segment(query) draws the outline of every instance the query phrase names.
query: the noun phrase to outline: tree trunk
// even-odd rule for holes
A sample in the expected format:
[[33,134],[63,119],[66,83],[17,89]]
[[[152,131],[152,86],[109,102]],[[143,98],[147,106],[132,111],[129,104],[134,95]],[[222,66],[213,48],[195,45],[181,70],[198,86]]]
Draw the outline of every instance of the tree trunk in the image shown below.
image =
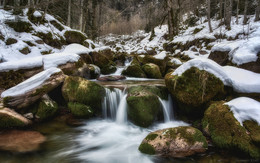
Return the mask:
[[174,37],[174,33],[173,29],[174,31],[173,27],[174,29],[173,24],[173,11],[172,4],[173,6],[172,0],[166,0],[166,4],[168,13],[168,29],[169,35],[168,39],[172,39],[173,35]]
[[92,32],[92,39],[95,39],[97,36],[97,23],[95,22],[97,22],[96,18],[97,8],[97,0],[92,0],[92,22],[91,26]]
[[237,4],[236,13],[236,24],[240,23],[238,22],[239,20],[238,16],[239,14],[239,5],[240,1],[238,0],[237,0]]
[[82,31],[83,31],[83,21],[84,15],[83,10],[84,4],[84,0],[80,0],[80,13],[79,26],[79,30]]
[[68,13],[67,22],[67,26],[69,26],[70,28],[71,24],[71,0],[68,0]]
[[207,12],[207,16],[208,22],[210,33],[212,33],[213,32],[211,24],[211,19],[210,15],[211,9],[211,4],[210,6],[211,1],[209,0],[207,0],[207,9],[208,7]]
[[219,16],[221,20],[221,24],[222,23],[223,15],[223,0],[220,0],[220,12],[219,10],[220,14],[219,12],[220,15]]
[[248,0],[245,0],[245,4],[244,13],[244,18],[243,23],[244,25],[247,24],[248,19],[247,16],[248,4]]
[[259,21],[260,19],[260,15],[259,17],[260,13],[260,0],[257,0],[257,6],[255,16],[255,21]]
[[232,9],[232,0],[226,0],[225,13],[225,22],[226,28],[227,30],[231,30],[231,23]]

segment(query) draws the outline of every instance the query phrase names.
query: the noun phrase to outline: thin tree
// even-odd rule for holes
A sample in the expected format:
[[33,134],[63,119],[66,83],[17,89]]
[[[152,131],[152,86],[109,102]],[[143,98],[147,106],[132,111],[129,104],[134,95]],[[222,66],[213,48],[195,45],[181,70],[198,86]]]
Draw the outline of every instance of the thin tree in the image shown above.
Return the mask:
[[240,0],[237,0],[237,4],[236,13],[236,24],[240,23],[238,22],[239,20],[238,16],[239,14],[239,6]]
[[83,26],[84,12],[83,8],[84,6],[84,0],[80,0],[80,13],[79,26],[79,30],[82,31],[83,31]]
[[260,19],[260,15],[259,17],[260,13],[260,0],[257,0],[257,6],[255,16],[255,21],[259,21]]
[[207,14],[208,24],[210,32],[211,34],[213,32],[211,24],[211,19],[210,15],[211,11],[211,4],[210,6],[211,0],[207,0]]
[[248,8],[248,0],[245,0],[244,14],[244,17],[243,24],[246,25],[248,20],[247,14]]
[[68,0],[68,13],[67,22],[67,26],[69,26],[70,28],[71,24],[71,0]]
[[232,9],[232,0],[225,0],[226,4],[225,9],[225,21],[226,29],[231,30],[231,23]]

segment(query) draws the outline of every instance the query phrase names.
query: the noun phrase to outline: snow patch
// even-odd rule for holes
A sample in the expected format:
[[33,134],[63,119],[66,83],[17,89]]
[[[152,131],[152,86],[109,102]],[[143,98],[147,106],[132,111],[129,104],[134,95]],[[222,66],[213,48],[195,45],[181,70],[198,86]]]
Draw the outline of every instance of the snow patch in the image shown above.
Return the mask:
[[36,88],[42,84],[47,80],[51,77],[50,76],[61,71],[60,69],[56,68],[51,68],[37,74],[21,83],[16,86],[9,89],[5,91],[1,94],[1,97],[4,98],[10,96],[16,96],[24,94]]
[[237,98],[229,102],[225,103],[225,104],[229,106],[234,115],[235,118],[240,122],[241,126],[243,126],[243,122],[247,120],[251,120],[256,121],[260,126],[260,102],[257,101],[250,98],[244,97],[239,97],[241,98]]

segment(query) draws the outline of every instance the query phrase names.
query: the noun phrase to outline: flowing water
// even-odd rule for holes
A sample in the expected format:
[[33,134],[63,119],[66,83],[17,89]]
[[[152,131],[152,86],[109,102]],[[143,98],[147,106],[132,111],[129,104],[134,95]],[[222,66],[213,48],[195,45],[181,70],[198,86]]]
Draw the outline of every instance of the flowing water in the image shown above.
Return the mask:
[[158,163],[179,162],[234,162],[241,161],[236,158],[223,156],[210,151],[206,154],[180,159],[176,159],[156,157],[146,155],[139,152],[138,148],[143,139],[151,132],[160,129],[189,125],[183,122],[174,120],[173,113],[173,103],[169,95],[169,100],[164,100],[160,99],[161,105],[163,106],[164,122],[160,123],[156,123],[148,129],[138,127],[131,123],[127,119],[127,104],[126,99],[127,95],[125,90],[116,89],[116,88],[114,89],[106,89],[106,97],[102,105],[103,107],[103,118],[83,121],[84,125],[80,127],[71,127],[67,126],[62,117],[54,119],[53,121],[47,122],[34,127],[33,129],[42,133],[48,138],[48,142],[44,143],[39,151],[33,153],[21,154],[16,154],[0,151],[0,162],[7,163],[35,162],[38,163],[72,163],[76,162],[99,163],[147,163],[154,162]]

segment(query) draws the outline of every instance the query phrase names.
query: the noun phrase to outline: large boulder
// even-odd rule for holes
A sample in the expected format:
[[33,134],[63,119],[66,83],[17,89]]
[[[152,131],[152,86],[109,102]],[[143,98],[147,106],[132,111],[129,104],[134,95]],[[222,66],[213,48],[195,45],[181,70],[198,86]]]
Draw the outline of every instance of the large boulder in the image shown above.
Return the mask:
[[66,42],[69,44],[76,43],[83,45],[84,45],[84,41],[88,38],[82,33],[77,31],[66,31],[64,34],[65,40],[66,38]]
[[259,138],[260,132],[260,127],[257,123],[250,121],[244,121],[244,127],[240,125],[240,124],[234,116],[230,109],[228,105],[225,105],[225,102],[217,102],[212,104],[206,111],[204,117],[202,121],[202,125],[205,132],[210,136],[213,143],[216,147],[234,152],[234,151],[253,158],[260,158]]
[[39,121],[43,121],[53,117],[58,112],[58,108],[59,108],[57,103],[48,97],[48,95],[44,95],[36,106],[36,111],[35,116]]
[[45,142],[46,141],[46,137],[44,137],[41,133],[34,131],[26,131],[12,130],[10,131],[5,131],[0,134],[0,150],[1,150],[20,153],[33,152],[39,149],[41,144]]
[[133,87],[129,88],[128,93],[127,99],[128,109],[128,116],[131,121],[135,124],[142,127],[147,127],[151,125],[154,122],[157,117],[159,112],[162,108],[161,104],[159,100],[158,96],[148,89],[144,87],[140,86],[136,86],[138,87]]
[[210,54],[209,57],[209,59],[211,59],[220,65],[223,66],[227,64],[229,60],[229,54],[230,50],[227,49],[226,51],[224,50],[215,50],[213,49]]
[[75,102],[83,104],[87,106],[90,106],[95,112],[97,111],[101,111],[102,106],[102,102],[105,95],[105,88],[100,85],[94,82],[78,77],[67,77],[64,82],[62,89],[62,92],[63,96],[67,102]]
[[27,119],[21,115],[10,109],[2,106],[1,102],[0,105],[0,128],[8,128],[19,127],[23,127],[27,126],[31,124],[31,121]]
[[57,87],[64,81],[65,77],[65,76],[62,71],[59,70],[61,69],[54,68],[50,68],[32,77],[16,86],[9,89],[2,93],[1,95],[4,99],[3,100],[4,106],[19,110],[20,109],[25,108],[33,104],[37,101],[44,95],[51,91]]
[[179,109],[178,111],[183,113],[187,115],[198,116],[204,115],[203,114],[205,109],[203,105],[209,102],[213,99],[218,95],[224,92],[224,85],[222,81],[218,78],[214,76],[214,75],[203,70],[199,70],[198,68],[192,67],[186,71],[180,76],[176,75],[172,75],[172,73],[167,74],[165,78],[166,85],[168,89],[176,100],[176,101],[178,105]]
[[191,127],[179,127],[175,128],[170,128],[156,131],[151,133],[144,139],[139,147],[139,150],[143,153],[153,155],[157,155],[169,157],[184,157],[199,153],[202,153],[206,151],[208,146],[206,139],[203,135],[198,129]]
[[116,67],[114,62],[108,58],[110,57],[103,54],[100,52],[93,52],[91,53],[90,54],[95,65],[98,65],[96,66],[100,67],[102,75],[103,74],[110,74],[115,72],[116,71]]
[[141,78],[145,78],[147,77],[144,71],[143,71],[141,66],[139,62],[136,58],[134,58],[131,64],[132,65],[130,65],[124,70],[123,70],[122,74],[126,76],[133,77]]
[[143,64],[152,63],[158,65],[160,69],[161,74],[164,76],[166,71],[167,61],[167,59],[158,59],[152,56],[146,55],[144,58],[140,59],[142,63]]
[[156,66],[158,65],[151,63],[149,63],[144,65],[143,64],[142,68],[145,73],[146,74],[148,78],[159,79],[163,78],[162,77],[162,74],[161,74],[159,66]]

